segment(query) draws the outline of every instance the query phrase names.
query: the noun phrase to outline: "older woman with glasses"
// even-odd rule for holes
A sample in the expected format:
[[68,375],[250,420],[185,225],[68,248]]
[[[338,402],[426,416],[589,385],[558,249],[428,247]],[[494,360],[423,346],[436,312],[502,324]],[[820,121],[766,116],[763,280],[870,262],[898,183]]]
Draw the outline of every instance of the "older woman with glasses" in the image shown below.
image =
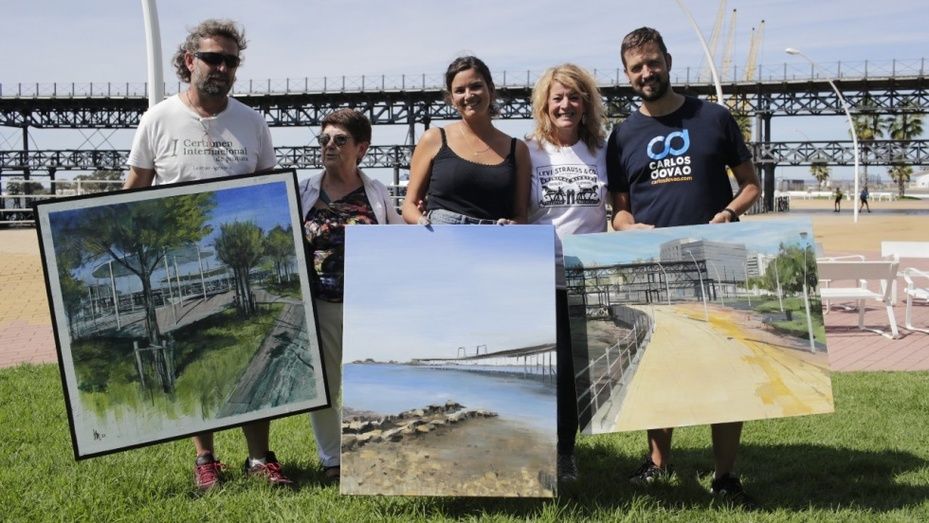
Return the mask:
[[494,84],[486,64],[475,56],[459,57],[450,64],[445,75],[446,99],[459,113],[462,120],[446,127],[427,130],[416,147],[411,161],[410,178],[402,210],[406,223],[468,224],[525,223],[529,178],[529,156],[525,143],[494,128],[491,117],[496,113]]
[[558,377],[557,392],[558,416],[558,467],[560,480],[575,480],[578,474],[574,451],[578,425],[570,326],[562,256],[561,238],[573,234],[605,232],[607,228],[606,198],[607,190],[604,117],[605,113],[601,96],[594,79],[588,72],[573,64],[565,64],[547,70],[538,80],[531,96],[535,128],[527,143],[532,162],[529,210],[529,223],[554,225],[556,234],[556,328]]
[[304,214],[304,232],[311,256],[311,278],[329,389],[334,407],[310,413],[310,417],[325,478],[334,481],[339,479],[341,422],[338,401],[341,383],[343,278],[344,274],[344,232],[347,225],[368,224],[403,223],[383,183],[366,176],[358,167],[371,142],[371,124],[365,115],[352,109],[340,109],[324,117],[318,140],[325,169],[320,173],[310,177],[301,186],[301,201]]

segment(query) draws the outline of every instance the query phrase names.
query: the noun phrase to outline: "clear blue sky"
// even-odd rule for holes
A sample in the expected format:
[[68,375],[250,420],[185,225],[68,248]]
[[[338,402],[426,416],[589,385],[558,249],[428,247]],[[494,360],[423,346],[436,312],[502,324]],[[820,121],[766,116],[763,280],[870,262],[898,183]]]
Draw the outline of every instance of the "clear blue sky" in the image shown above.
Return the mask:
[[[188,27],[207,17],[229,17],[244,23],[250,43],[238,78],[256,80],[351,75],[440,74],[452,57],[469,52],[484,58],[493,71],[537,71],[568,60],[591,69],[607,70],[619,66],[618,46],[624,33],[647,24],[663,32],[677,71],[700,68],[703,54],[693,31],[674,1],[634,2],[594,0],[581,4],[550,1],[504,2],[477,0],[462,5],[421,0],[313,2],[282,0],[264,3],[240,0],[189,2],[162,0],[158,7],[168,82],[175,77],[166,62]],[[92,2],[0,0],[0,82],[6,87],[21,82],[145,82],[146,71],[141,1],[97,0]],[[740,68],[745,65],[751,28],[766,19],[765,38],[757,61],[767,68],[805,67],[800,58],[786,55],[782,49],[796,46],[824,66],[840,61],[861,66],[864,61],[917,60],[929,56],[929,39],[925,38],[926,6],[925,0],[894,0],[878,2],[867,0],[728,0],[727,10],[738,9],[733,63]],[[775,140],[847,139],[847,127],[842,117],[816,118],[774,118]],[[35,147],[129,147],[132,131],[104,132],[51,130],[34,132]],[[688,0],[688,6],[708,38],[717,12],[718,2]],[[274,129],[276,145],[302,145],[310,143],[313,129]],[[402,143],[404,128],[377,127],[374,143]],[[0,148],[20,148],[19,130],[0,127]],[[502,128],[519,136],[529,131],[531,122],[500,122]],[[807,169],[778,169],[778,176],[805,175]],[[835,168],[834,177],[850,177],[851,168]],[[389,179],[389,173],[376,173],[381,179]]]
[[420,226],[405,226],[354,226],[347,229],[344,310],[344,357],[347,361],[369,358],[381,361],[429,357],[455,357],[458,346],[466,346],[472,353],[476,345],[486,344],[489,352],[555,342],[554,270],[554,229],[550,226],[522,225],[518,227],[481,226],[435,226],[430,230]]

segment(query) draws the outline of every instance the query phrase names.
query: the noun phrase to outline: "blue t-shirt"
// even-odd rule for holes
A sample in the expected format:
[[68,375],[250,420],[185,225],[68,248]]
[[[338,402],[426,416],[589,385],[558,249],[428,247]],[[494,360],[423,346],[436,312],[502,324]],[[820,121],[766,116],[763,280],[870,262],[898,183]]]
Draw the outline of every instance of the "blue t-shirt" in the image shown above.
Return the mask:
[[752,158],[737,124],[728,110],[717,105],[686,96],[683,105],[672,113],[659,117],[646,116],[637,111],[612,131],[607,148],[607,172],[610,192],[629,193],[631,212],[636,222],[662,227],[707,223],[733,200],[733,191],[725,167],[734,167]]

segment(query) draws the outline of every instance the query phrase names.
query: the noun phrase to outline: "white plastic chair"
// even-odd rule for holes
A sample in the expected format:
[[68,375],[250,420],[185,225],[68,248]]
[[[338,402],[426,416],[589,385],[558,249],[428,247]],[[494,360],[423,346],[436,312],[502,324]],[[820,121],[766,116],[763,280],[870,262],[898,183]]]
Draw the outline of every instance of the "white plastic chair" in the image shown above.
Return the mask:
[[[914,327],[912,323],[912,306],[913,300],[922,300],[929,303],[929,273],[913,268],[908,268],[903,271],[902,275],[907,285],[904,291],[906,295],[905,326],[908,330],[929,333],[929,329]],[[922,286],[917,285],[917,279],[921,281],[925,280],[926,283]]]
[[[899,336],[891,298],[892,283],[896,278],[898,261],[818,261],[818,277],[822,280],[828,280],[831,284],[844,281],[854,281],[858,285],[850,287],[820,286],[821,297],[826,304],[831,300],[837,300],[856,301],[858,310],[858,327],[863,330],[868,330],[895,339]],[[864,327],[865,302],[869,300],[876,300],[883,305],[887,314],[891,335],[878,329]],[[869,290],[868,281],[876,281],[880,283],[881,292]]]

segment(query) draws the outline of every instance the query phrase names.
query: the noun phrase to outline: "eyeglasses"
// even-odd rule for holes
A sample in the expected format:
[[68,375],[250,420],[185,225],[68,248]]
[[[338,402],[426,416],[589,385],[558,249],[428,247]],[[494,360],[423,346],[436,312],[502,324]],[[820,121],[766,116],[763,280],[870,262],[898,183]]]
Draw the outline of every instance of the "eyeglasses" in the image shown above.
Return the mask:
[[235,68],[240,64],[241,60],[238,56],[234,55],[215,52],[203,52],[199,51],[192,54],[197,58],[211,66],[218,66],[223,63],[225,63],[226,67],[230,69]]
[[330,141],[333,141],[336,146],[341,148],[343,146],[348,142],[351,137],[349,135],[341,134],[332,135],[326,134],[321,134],[316,137],[316,139],[320,146],[325,147],[329,144]]

